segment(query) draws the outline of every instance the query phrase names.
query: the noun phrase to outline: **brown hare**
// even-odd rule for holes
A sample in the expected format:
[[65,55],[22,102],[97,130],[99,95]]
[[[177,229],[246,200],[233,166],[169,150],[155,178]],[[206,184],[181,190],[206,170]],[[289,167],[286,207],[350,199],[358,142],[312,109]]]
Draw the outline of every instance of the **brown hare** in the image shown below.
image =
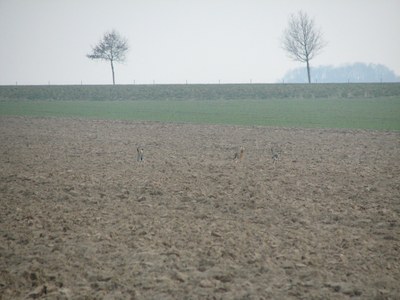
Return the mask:
[[244,149],[245,151],[244,147],[240,147],[240,150],[234,154],[234,158],[233,159],[237,162],[243,160],[244,154]]
[[144,149],[140,147],[138,147],[137,150],[137,161],[139,162],[143,162],[144,160]]
[[271,148],[272,159],[274,164],[279,160],[279,152],[273,148]]

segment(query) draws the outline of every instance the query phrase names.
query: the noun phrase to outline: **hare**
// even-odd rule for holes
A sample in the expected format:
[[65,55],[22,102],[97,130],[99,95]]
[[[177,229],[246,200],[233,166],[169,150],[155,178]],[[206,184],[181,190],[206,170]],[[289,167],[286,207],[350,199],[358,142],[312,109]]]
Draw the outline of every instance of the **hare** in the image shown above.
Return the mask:
[[274,164],[279,160],[279,152],[273,148],[271,148],[272,159]]
[[244,154],[244,149],[245,151],[244,147],[240,147],[240,150],[234,154],[234,158],[233,158],[236,162],[239,161],[243,160]]
[[144,149],[140,147],[137,147],[137,161],[139,162],[143,162],[144,160]]

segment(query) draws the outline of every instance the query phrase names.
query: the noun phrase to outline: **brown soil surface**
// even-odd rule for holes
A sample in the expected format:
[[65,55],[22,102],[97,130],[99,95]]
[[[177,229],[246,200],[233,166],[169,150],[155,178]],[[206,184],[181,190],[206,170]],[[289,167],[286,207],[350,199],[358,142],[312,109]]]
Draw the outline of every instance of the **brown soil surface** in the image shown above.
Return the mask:
[[[0,117],[0,299],[44,298],[53,299],[293,299],[400,299],[400,132],[389,132],[196,125],[44,118]],[[232,158],[240,146],[246,147],[243,160],[236,163]],[[136,146],[144,147],[144,162],[136,162]],[[273,164],[271,146],[279,153],[279,160]]]

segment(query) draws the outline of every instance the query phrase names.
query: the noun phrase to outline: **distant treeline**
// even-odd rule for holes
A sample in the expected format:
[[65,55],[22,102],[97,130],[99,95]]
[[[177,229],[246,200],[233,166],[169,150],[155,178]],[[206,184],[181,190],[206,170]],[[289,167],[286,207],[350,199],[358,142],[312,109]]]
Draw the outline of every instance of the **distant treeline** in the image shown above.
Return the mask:
[[[375,64],[355,63],[353,64],[349,64],[337,67],[329,66],[320,66],[311,68],[311,72],[312,82],[321,83],[362,83],[385,82],[400,82],[400,78],[391,70],[385,66],[380,64]],[[307,72],[305,67],[301,67],[290,71],[286,73],[282,81],[289,83],[305,83],[307,80]]]
[[78,100],[82,101],[91,100],[97,101],[114,100],[218,100],[274,99],[295,98],[364,98],[387,97],[400,97],[400,83],[346,84],[216,84],[160,85],[118,85],[114,86],[108,85],[82,85],[70,86],[66,85],[50,86],[0,86],[0,101],[37,100],[55,101],[60,100]]

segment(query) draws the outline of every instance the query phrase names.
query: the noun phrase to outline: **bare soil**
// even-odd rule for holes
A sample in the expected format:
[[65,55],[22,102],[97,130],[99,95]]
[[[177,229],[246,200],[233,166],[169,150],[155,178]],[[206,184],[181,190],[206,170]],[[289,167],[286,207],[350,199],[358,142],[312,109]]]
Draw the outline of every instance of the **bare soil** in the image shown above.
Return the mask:
[[[197,125],[48,118],[0,117],[0,299],[46,298],[51,299],[370,299],[400,299],[400,132],[388,132]],[[243,161],[235,162],[232,156],[242,145],[245,149]],[[144,147],[144,163],[136,160],[136,146]],[[279,153],[279,160],[273,163],[271,147]]]

